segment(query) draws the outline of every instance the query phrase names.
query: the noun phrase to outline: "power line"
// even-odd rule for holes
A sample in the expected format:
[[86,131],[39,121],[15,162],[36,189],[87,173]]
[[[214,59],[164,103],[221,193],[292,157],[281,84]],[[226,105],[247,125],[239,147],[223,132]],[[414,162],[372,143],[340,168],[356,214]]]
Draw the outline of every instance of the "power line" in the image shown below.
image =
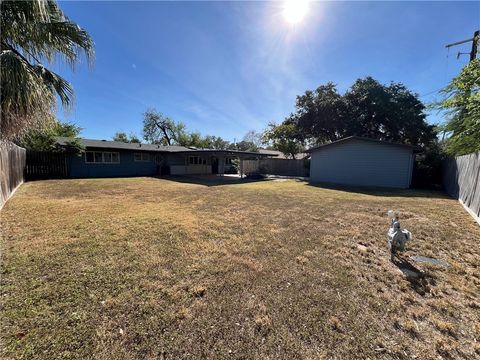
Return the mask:
[[437,93],[441,91],[442,89],[443,91],[443,87],[441,88],[440,88],[436,90],[431,91],[427,93],[419,95],[420,98],[425,97],[434,93]]

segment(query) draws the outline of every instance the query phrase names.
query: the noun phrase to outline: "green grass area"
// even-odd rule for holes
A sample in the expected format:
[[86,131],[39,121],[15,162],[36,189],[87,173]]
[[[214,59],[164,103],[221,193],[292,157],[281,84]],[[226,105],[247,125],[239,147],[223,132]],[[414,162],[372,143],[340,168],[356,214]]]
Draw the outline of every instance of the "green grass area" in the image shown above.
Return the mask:
[[[456,201],[434,192],[340,190],[315,187],[299,181],[270,181],[217,185],[148,178],[44,181],[24,184],[0,212],[2,233],[1,352],[3,358],[133,359],[142,358],[352,358],[472,358],[480,356],[480,246],[480,228]],[[386,245],[387,210],[392,208],[400,213],[402,225],[412,231],[413,237],[406,255],[424,255],[446,260],[451,266],[447,268],[417,266],[427,274],[421,279],[408,279],[390,259]]]

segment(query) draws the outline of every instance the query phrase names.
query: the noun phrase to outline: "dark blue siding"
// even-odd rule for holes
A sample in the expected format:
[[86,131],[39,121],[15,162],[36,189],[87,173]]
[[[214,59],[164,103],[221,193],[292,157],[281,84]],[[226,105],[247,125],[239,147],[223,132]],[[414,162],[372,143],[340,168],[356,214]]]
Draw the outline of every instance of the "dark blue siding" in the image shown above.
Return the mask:
[[150,176],[158,174],[158,166],[155,162],[153,156],[155,154],[150,153],[150,160],[146,162],[134,162],[134,155],[135,151],[122,151],[103,149],[90,149],[89,147],[88,151],[95,151],[120,152],[120,163],[117,164],[85,163],[85,154],[81,154],[80,156],[72,155],[68,157],[68,163],[70,171],[70,177],[75,178],[104,177],[115,177],[138,176]]

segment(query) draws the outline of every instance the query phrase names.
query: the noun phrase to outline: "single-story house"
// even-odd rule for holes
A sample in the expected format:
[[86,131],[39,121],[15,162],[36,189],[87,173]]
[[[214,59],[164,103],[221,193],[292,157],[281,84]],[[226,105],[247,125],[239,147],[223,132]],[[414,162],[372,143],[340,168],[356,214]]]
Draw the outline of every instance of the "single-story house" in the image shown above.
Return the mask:
[[[175,146],[167,146],[151,144],[129,143],[103,140],[81,139],[81,143],[86,149],[82,154],[67,154],[67,163],[69,176],[73,178],[104,177],[142,176],[163,175],[175,175],[214,174],[223,175],[234,159],[239,159],[240,173],[243,176],[243,160],[266,157],[271,155],[243,151],[204,149],[199,149],[191,147]],[[65,146],[67,142],[73,139],[61,137],[57,141],[59,146]]]
[[408,188],[411,183],[415,154],[419,152],[417,148],[411,145],[387,142],[364,137],[352,136],[310,149],[311,158],[310,167],[310,183],[328,183],[358,186],[371,186],[401,188]]

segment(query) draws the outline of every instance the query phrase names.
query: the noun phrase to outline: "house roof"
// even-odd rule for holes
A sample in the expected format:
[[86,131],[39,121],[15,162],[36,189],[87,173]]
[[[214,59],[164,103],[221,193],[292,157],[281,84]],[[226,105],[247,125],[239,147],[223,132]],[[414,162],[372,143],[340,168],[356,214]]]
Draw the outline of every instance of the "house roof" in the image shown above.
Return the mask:
[[[220,153],[223,155],[248,155],[265,157],[266,155],[258,152],[254,152],[233,150],[203,149],[173,145],[168,146],[151,144],[131,143],[104,140],[84,139],[80,139],[83,146],[87,148],[97,148],[121,150],[147,151],[152,152],[184,153],[198,154],[201,153],[209,153],[216,154]],[[73,138],[65,137],[60,137],[56,139],[59,146],[65,146],[67,142],[71,141]],[[275,156],[274,154],[269,156]]]
[[[258,152],[269,156],[274,156],[279,159],[288,159],[288,157],[283,153],[281,151],[268,149],[259,149]],[[309,156],[309,154],[307,153],[300,153],[296,154],[296,156],[297,159],[303,159]]]
[[[258,157],[262,157],[275,156],[277,155],[270,155],[264,154],[260,152],[245,151],[233,150],[210,149],[201,149],[189,148],[188,152],[192,154],[201,153],[211,153],[213,154],[218,153],[222,153],[222,155],[250,155]],[[175,152],[181,153],[184,151],[177,151]]]
[[[149,151],[168,152],[191,151],[191,149],[181,146],[169,146],[150,144],[133,143],[129,143],[114,141],[103,140],[85,139],[79,139],[84,147],[100,148],[111,149],[128,150],[145,151]],[[62,146],[66,145],[67,142],[73,139],[66,137],[60,137],[57,139],[57,143]]]
[[369,138],[365,137],[355,136],[349,136],[351,137],[346,137],[336,141],[326,144],[325,144],[306,150],[310,153],[322,150],[329,147],[337,145],[343,143],[354,141],[362,141],[369,142],[378,143],[386,145],[395,146],[409,149],[416,153],[421,152],[420,148],[412,145],[406,144],[397,143],[386,141]]

